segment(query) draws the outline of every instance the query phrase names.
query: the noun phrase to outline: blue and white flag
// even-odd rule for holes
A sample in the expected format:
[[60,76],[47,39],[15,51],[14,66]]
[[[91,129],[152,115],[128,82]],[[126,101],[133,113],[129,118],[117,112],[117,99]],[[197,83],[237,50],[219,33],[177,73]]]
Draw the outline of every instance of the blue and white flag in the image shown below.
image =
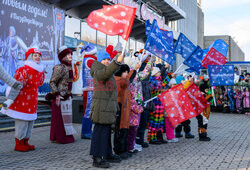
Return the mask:
[[211,85],[214,86],[227,86],[234,85],[234,66],[232,65],[208,65],[208,69],[210,80]]
[[175,50],[174,52],[179,54],[182,55],[183,58],[185,59],[191,55],[196,48],[196,47],[184,34],[180,33],[180,34],[175,45]]
[[160,58],[164,61],[171,65],[173,65],[175,61],[175,56],[172,49],[171,48],[167,42],[162,38],[163,36],[160,29],[159,28],[157,24],[157,20],[156,22],[155,18],[151,27],[151,30],[147,37],[147,41],[146,41],[144,49],[150,52]]
[[228,45],[226,42],[221,39],[217,39],[212,45],[212,47],[226,57],[227,57]]
[[183,63],[191,68],[193,69],[191,70],[196,70],[198,73],[203,67],[202,68],[201,63],[203,59],[203,51],[198,45],[197,47],[189,57],[187,57]]
[[198,75],[200,74],[200,71],[195,70],[192,68],[188,68],[184,70],[190,73],[194,72],[197,76]]
[[166,42],[167,40],[167,42],[173,51],[174,49],[174,45],[173,32],[172,31],[162,30],[161,29],[162,36],[163,34],[163,38]]
[[148,35],[149,34],[151,29],[151,25],[149,20],[146,20],[145,23],[145,32],[147,37]]

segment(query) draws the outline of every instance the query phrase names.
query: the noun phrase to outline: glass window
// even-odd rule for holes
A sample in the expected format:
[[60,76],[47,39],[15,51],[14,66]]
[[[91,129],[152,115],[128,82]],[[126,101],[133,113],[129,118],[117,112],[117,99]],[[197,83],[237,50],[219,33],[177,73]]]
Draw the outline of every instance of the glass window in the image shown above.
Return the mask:
[[67,16],[65,18],[65,35],[70,37],[80,39],[80,20],[77,19],[72,17],[71,18]]
[[97,44],[103,46],[107,47],[106,46],[106,34],[103,33],[99,31],[97,31]]
[[107,47],[109,45],[113,45],[114,48],[118,42],[118,36],[107,36]]
[[89,42],[90,43],[96,44],[96,30],[91,28],[91,26],[90,28],[86,22],[82,22],[82,34],[81,32],[82,36],[82,40],[85,41]]

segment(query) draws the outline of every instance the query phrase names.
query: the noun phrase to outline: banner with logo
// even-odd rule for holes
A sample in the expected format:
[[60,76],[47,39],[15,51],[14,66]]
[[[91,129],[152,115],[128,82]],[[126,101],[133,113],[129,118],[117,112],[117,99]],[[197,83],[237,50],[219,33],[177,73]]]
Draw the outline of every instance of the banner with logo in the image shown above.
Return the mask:
[[[51,76],[53,66],[58,63],[57,54],[59,46],[63,45],[65,22],[65,11],[46,4],[39,1],[31,0],[1,0],[0,4],[0,61],[7,73],[13,76],[17,68],[23,66],[23,61],[25,56],[25,52],[22,48],[36,47],[41,51],[42,55],[42,63],[46,65],[48,73],[46,74],[44,86],[38,89],[40,94],[46,93],[50,90],[49,85],[49,80]],[[4,82],[0,80],[0,95],[4,95],[5,90],[7,86]],[[16,43],[18,39],[19,43]]]

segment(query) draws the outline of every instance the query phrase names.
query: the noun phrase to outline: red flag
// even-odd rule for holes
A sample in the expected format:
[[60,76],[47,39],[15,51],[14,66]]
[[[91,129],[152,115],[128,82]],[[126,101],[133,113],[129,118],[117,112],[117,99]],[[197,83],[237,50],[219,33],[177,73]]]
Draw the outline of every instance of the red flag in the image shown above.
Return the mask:
[[197,116],[196,112],[194,111],[189,99],[188,95],[185,91],[182,85],[183,84],[180,84],[158,95],[159,98],[165,110],[172,125],[174,126],[184,121],[194,117]]
[[189,97],[189,98],[194,110],[195,110],[196,114],[197,115],[201,114],[205,109],[205,108],[209,106],[210,104],[205,98],[202,94],[201,91],[200,91],[198,86],[197,86],[193,83],[185,90]]
[[205,67],[206,69],[207,67],[207,65],[224,65],[228,62],[227,58],[215,49],[213,48],[211,48],[206,55],[202,61],[201,66]]
[[123,5],[119,4],[115,4],[110,6],[104,5],[102,9],[96,10],[91,12],[88,17],[87,20],[87,24],[94,29],[95,29],[104,33],[111,36],[116,35],[120,35],[123,39],[127,41],[131,32],[135,16],[136,10],[138,8],[133,8]]

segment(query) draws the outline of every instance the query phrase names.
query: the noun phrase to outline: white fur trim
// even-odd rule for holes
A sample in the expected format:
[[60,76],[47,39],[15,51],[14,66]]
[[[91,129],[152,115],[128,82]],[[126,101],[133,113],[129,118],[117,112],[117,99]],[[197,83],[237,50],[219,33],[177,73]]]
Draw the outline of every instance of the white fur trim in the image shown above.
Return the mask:
[[97,53],[97,48],[95,47],[94,49],[88,52],[84,51],[84,55],[93,55]]
[[8,98],[11,88],[9,85],[6,89],[5,95],[7,99]]
[[32,120],[36,120],[37,118],[37,113],[33,113],[31,114],[20,112],[10,109],[7,110],[3,108],[1,110],[2,115],[3,114],[8,115],[8,116],[13,118],[15,119],[26,120],[30,121]]
[[62,46],[59,48],[59,52],[60,54],[63,50],[67,49],[67,46]]
[[32,59],[32,61],[30,60],[26,60],[24,63],[24,65],[30,66],[32,68],[38,71],[39,72],[43,72],[44,70],[44,65],[35,63]]

